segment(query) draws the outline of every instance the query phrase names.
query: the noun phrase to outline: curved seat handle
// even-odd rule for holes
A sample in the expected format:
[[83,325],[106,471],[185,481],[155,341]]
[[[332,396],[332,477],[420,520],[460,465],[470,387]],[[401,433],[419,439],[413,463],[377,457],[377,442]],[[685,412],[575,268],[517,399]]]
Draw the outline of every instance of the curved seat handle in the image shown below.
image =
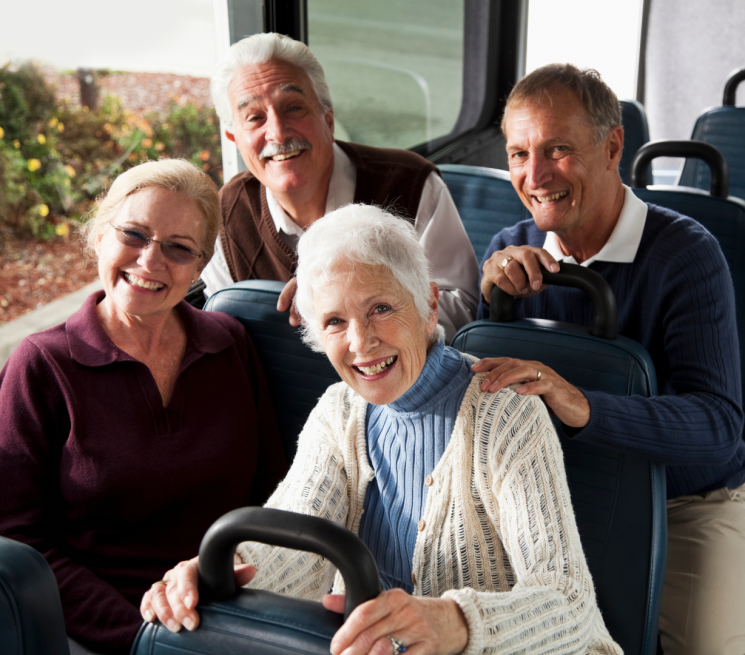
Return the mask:
[[345,619],[360,604],[377,597],[382,590],[378,569],[373,555],[364,543],[351,531],[325,519],[271,508],[247,507],[234,510],[224,515],[209,528],[200,545],[199,562],[200,596],[207,600],[225,600],[233,597],[237,592],[234,576],[234,555],[236,546],[243,541],[252,541],[315,553],[326,558],[338,568],[346,584]]
[[726,81],[724,87],[722,104],[725,106],[735,106],[736,102],[736,90],[741,81],[745,79],[745,68],[741,68],[733,71]]
[[674,157],[697,158],[702,160],[709,166],[711,173],[710,195],[720,197],[727,198],[729,191],[729,177],[728,168],[725,158],[717,148],[705,142],[696,140],[683,141],[669,140],[661,140],[647,143],[638,150],[632,162],[631,169],[631,179],[633,188],[646,188],[647,169],[650,162],[657,157]]
[[[544,283],[559,286],[571,287],[580,289],[589,295],[593,304],[594,312],[592,325],[590,331],[592,335],[607,339],[615,339],[617,332],[617,305],[615,297],[607,281],[598,273],[580,265],[559,262],[560,269],[559,273],[553,273],[541,266]],[[492,291],[489,317],[491,321],[500,322],[512,322],[514,318],[513,306],[515,298],[496,286]]]

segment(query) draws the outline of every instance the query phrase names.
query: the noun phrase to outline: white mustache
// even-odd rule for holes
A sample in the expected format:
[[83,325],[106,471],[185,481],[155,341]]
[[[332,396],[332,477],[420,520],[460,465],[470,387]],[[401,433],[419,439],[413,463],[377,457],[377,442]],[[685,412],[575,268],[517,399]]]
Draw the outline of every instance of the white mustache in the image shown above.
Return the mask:
[[312,148],[311,142],[301,139],[292,139],[286,143],[282,144],[276,142],[272,142],[266,145],[262,150],[259,156],[260,159],[268,158],[280,154],[285,154],[301,150],[308,150]]

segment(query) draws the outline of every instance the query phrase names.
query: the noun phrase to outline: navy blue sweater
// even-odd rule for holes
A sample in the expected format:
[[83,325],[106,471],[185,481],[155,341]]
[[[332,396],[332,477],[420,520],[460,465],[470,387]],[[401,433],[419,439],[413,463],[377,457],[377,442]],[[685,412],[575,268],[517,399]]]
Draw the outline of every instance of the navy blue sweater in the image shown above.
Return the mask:
[[[733,286],[727,265],[717,240],[697,222],[661,207],[650,205],[639,249],[633,263],[592,262],[589,266],[608,281],[618,301],[618,333],[642,344],[650,354],[657,372],[659,395],[653,398],[620,397],[594,391],[584,391],[591,406],[591,421],[573,437],[631,451],[667,465],[668,499],[727,486],[733,488],[745,483],[745,442],[742,437],[741,378]],[[532,298],[515,302],[515,316],[550,319],[590,326],[593,305],[580,290],[553,286]],[[529,219],[494,236],[483,261],[507,245],[544,246],[545,236]],[[488,309],[482,298],[478,318],[488,317]]]

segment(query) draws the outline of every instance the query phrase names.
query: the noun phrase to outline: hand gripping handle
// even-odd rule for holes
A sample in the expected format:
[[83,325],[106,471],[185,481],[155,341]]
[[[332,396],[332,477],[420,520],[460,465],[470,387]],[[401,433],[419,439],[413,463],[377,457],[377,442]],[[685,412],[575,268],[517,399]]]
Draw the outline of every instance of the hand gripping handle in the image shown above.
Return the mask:
[[351,531],[325,519],[276,509],[253,507],[248,507],[234,510],[224,515],[211,526],[202,540],[199,553],[200,596],[206,600],[225,600],[234,596],[237,591],[234,577],[234,554],[236,546],[243,541],[252,541],[315,553],[326,558],[338,568],[346,584],[345,620],[358,605],[378,596],[382,589],[378,570],[373,555],[364,543]]

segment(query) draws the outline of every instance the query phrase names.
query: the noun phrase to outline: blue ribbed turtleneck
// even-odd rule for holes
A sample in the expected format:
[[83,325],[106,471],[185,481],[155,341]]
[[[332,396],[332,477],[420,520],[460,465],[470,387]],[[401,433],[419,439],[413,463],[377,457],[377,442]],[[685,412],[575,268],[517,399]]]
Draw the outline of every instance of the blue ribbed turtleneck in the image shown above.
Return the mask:
[[423,512],[428,488],[425,481],[440,460],[448,444],[459,409],[468,385],[474,374],[468,361],[460,352],[445,346],[443,339],[429,351],[423,370],[414,385],[395,401],[387,405],[368,405],[366,430],[369,458],[376,477],[368,485],[359,536],[369,546],[378,564],[384,588],[400,587],[410,592],[414,589],[411,582],[412,563],[417,535],[417,524]]

